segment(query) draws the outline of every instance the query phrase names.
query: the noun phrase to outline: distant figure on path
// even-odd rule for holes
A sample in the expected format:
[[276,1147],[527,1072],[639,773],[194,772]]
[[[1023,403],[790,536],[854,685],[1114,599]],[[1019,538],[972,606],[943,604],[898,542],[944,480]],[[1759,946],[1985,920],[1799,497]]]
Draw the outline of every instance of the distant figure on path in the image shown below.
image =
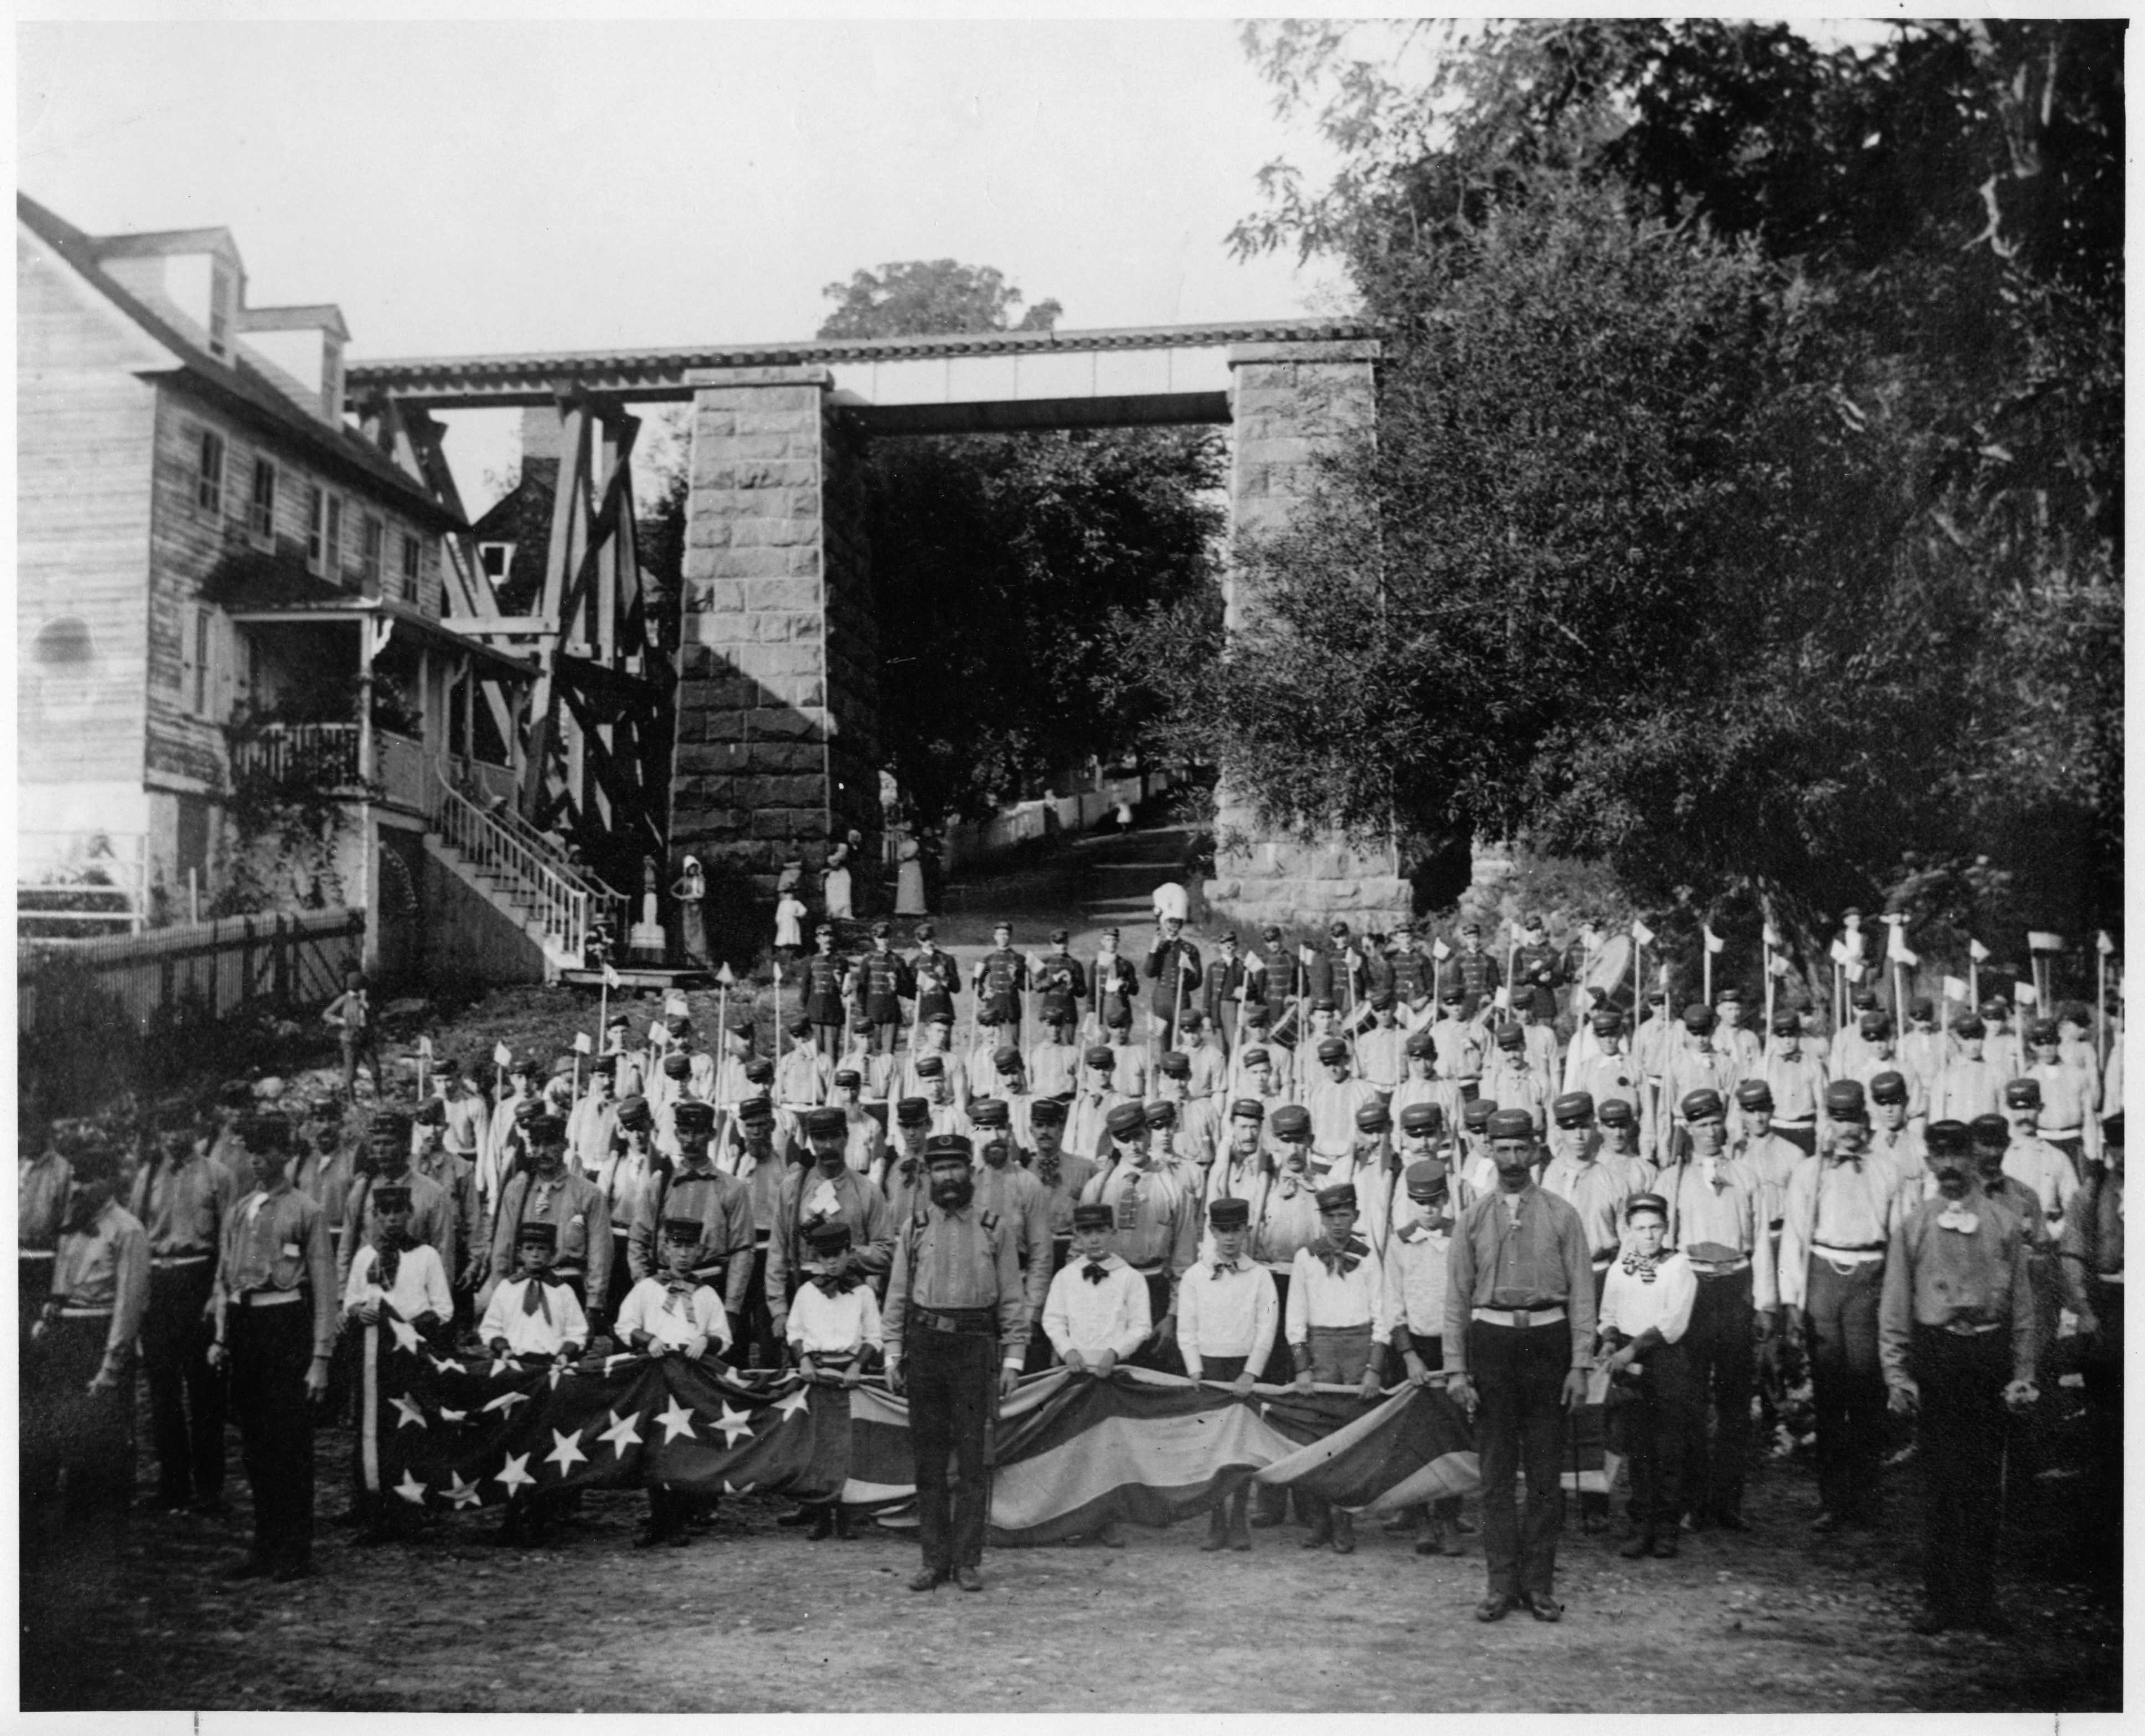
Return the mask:
[[672,896],[678,900],[681,920],[681,944],[687,960],[699,969],[712,969],[713,963],[708,941],[704,904],[708,881],[697,856],[685,856],[683,873],[672,888]]
[[923,916],[929,913],[919,843],[913,835],[903,833],[898,846],[898,868],[895,915],[899,916]]
[[854,853],[851,841],[837,838],[829,853],[824,882],[825,918],[829,922],[854,919],[851,863]]

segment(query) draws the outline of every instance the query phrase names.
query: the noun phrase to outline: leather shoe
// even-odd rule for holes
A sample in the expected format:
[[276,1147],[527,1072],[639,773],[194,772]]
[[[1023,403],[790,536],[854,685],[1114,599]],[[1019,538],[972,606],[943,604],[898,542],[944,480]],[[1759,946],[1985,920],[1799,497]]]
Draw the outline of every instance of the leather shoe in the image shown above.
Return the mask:
[[1435,1525],[1414,1544],[1414,1553],[1425,1556],[1441,1556],[1460,1552],[1456,1544],[1448,1543],[1443,1526]]
[[1283,1515],[1260,1510],[1253,1513],[1249,1520],[1251,1529],[1267,1529],[1280,1526],[1284,1521]]
[[1530,1594],[1523,1600],[1537,1622],[1555,1623],[1560,1620],[1565,1612],[1563,1605],[1548,1594]]
[[822,1508],[818,1510],[812,1525],[806,1535],[808,1541],[818,1541],[824,1540],[832,1535],[834,1529],[834,1509]]
[[800,1506],[792,1512],[781,1515],[774,1521],[779,1528],[794,1529],[814,1525],[817,1522],[819,1510],[808,1506]]
[[1622,1558],[1629,1559],[1644,1559],[1652,1554],[1655,1545],[1655,1538],[1651,1533],[1643,1533],[1624,1545],[1618,1552]]
[[1333,1540],[1330,1526],[1321,1525],[1313,1527],[1301,1541],[1301,1547],[1306,1549],[1315,1549],[1328,1546]]
[[908,1583],[908,1589],[913,1592],[923,1592],[933,1590],[948,1575],[945,1571],[937,1567],[928,1564],[918,1569]]
[[1102,1547],[1113,1549],[1122,1549],[1125,1545],[1123,1538],[1115,1521],[1111,1521],[1105,1524],[1097,1533],[1095,1540]]
[[956,1570],[955,1579],[960,1591],[979,1594],[984,1589],[983,1579],[978,1568],[964,1565]]
[[1475,1612],[1475,1617],[1479,1622],[1493,1623],[1503,1619],[1516,1605],[1517,1600],[1510,1595],[1501,1594],[1491,1594],[1481,1603]]

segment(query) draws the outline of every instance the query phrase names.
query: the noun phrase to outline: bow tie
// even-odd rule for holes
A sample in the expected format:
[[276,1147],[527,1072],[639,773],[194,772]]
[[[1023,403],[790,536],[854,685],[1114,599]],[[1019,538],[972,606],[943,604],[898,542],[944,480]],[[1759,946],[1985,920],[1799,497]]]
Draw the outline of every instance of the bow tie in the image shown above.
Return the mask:
[[1034,1160],[1034,1170],[1038,1178],[1045,1187],[1055,1189],[1063,1176],[1060,1158],[1055,1155],[1038,1153]]
[[1311,1249],[1331,1276],[1346,1276],[1355,1270],[1368,1251],[1366,1244],[1351,1234],[1337,1247],[1321,1235]]
[[1978,1227],[1978,1216],[1964,1209],[1963,1203],[1953,1203],[1938,1216],[1937,1221],[1939,1226],[1970,1235]]
[[1834,1167],[1850,1167],[1858,1173],[1861,1171],[1864,1160],[1860,1155],[1836,1152],[1833,1156]]
[[809,1281],[829,1298],[839,1296],[856,1287],[861,1281],[858,1275],[848,1274],[838,1276],[830,1273],[821,1272],[811,1275]]
[[1417,1217],[1403,1233],[1403,1239],[1411,1241],[1426,1239],[1430,1235],[1450,1233],[1455,1221],[1450,1216]]
[[1660,1256],[1648,1256],[1635,1251],[1625,1254],[1621,1263],[1625,1273],[1636,1275],[1643,1283],[1651,1284],[1656,1281],[1656,1270]]
[[1701,1175],[1716,1193],[1725,1191],[1727,1184],[1721,1172],[1722,1164],[1718,1157],[1704,1157],[1700,1159]]
[[1242,1269],[1239,1261],[1233,1260],[1224,1261],[1217,1257],[1213,1263],[1212,1276],[1213,1280],[1218,1281],[1227,1274],[1234,1274]]
[[1081,1269],[1083,1278],[1090,1283],[1099,1284],[1109,1275],[1110,1268],[1103,1263],[1091,1261],[1084,1264]]
[[376,1248],[376,1278],[383,1289],[391,1289],[396,1282],[399,1269],[401,1253],[406,1243],[404,1238],[384,1241]]

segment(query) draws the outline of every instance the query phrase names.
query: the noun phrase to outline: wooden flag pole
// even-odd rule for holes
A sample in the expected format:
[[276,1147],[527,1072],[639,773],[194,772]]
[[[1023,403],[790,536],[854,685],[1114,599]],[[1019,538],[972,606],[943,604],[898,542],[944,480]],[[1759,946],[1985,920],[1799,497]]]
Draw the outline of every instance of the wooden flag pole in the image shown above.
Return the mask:
[[1710,931],[1702,924],[1701,932],[1702,972],[1702,999],[1710,1008],[1713,1004],[1713,951],[1709,940],[1705,937]]
[[2108,953],[2103,950],[2097,953],[2097,988],[2098,1020],[2095,1039],[2096,1054],[2104,1075],[2108,1054]]

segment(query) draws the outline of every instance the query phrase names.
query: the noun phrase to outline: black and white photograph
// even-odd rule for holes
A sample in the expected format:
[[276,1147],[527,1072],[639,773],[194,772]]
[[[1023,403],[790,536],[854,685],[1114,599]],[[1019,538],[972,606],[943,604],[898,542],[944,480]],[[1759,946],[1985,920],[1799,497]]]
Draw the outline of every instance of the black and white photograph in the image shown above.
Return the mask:
[[2126,17],[944,17],[290,10],[182,5],[16,21],[16,1719],[216,1730],[237,1714],[1819,1715],[2008,1714],[2033,1729],[2123,1712]]

